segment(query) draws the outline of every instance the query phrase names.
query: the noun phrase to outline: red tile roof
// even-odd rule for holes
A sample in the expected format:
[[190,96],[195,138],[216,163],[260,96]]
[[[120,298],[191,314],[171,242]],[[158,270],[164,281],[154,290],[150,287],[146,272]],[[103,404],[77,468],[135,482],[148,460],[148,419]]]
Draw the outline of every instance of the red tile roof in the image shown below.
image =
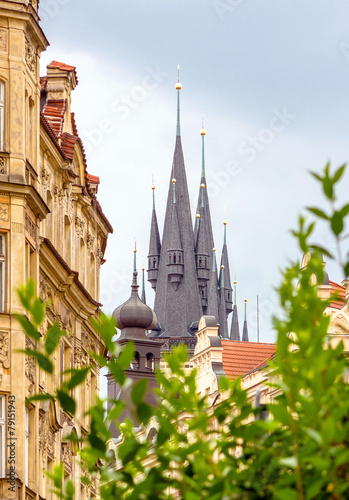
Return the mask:
[[46,89],[47,81],[47,76],[43,77],[40,77],[41,90],[45,90]]
[[58,138],[61,136],[63,127],[65,111],[66,111],[66,104],[67,104],[65,99],[48,99],[44,107],[42,112],[48,122]]
[[87,176],[88,181],[92,184],[100,184],[100,180],[98,176],[95,176],[87,173],[86,178]]
[[75,66],[68,65],[64,63],[56,61],[52,61],[51,63],[47,65],[47,68],[59,69],[65,71],[69,72],[70,71],[74,71],[76,82],[77,85],[78,83],[78,79],[77,75],[76,68]]
[[[75,146],[77,142],[81,149],[83,160],[86,190],[91,198],[91,204],[104,222],[109,232],[113,234],[113,228],[103,212],[94,192],[90,189],[90,184],[99,184],[99,177],[88,174],[87,169],[87,160],[84,146],[77,130],[74,113],[71,113],[71,118],[73,134],[62,133],[67,103],[66,99],[48,99],[41,114],[41,122],[44,126],[47,132],[63,158],[72,161],[74,157]],[[47,67],[61,69],[67,71],[75,71],[75,67],[64,64],[53,60]],[[45,78],[47,84],[47,77],[42,77],[40,81],[43,88]]]
[[330,307],[336,308],[337,309],[341,309],[343,306],[345,302],[346,296],[346,288],[341,285],[330,280],[329,281],[330,286],[331,284],[331,288],[330,292],[331,296],[336,293],[337,294],[337,298],[331,302]]
[[226,375],[232,378],[235,378],[240,375],[243,375],[251,371],[255,368],[261,365],[275,353],[276,345],[275,343],[262,343],[226,340],[222,339],[221,341],[223,348],[223,367]]

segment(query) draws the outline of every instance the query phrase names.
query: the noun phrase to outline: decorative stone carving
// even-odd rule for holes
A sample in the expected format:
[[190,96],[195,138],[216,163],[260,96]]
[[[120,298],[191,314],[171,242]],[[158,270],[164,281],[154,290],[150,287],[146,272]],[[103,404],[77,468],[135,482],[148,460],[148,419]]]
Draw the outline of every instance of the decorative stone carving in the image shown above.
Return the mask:
[[77,235],[80,237],[83,237],[83,235],[85,223],[79,216],[76,216],[75,222]]
[[[7,173],[6,163],[6,159],[4,157],[0,157],[0,174],[2,174],[3,175]],[[1,30],[0,32],[1,34]]]
[[36,366],[35,359],[29,356],[25,356],[25,375],[29,382],[28,389],[29,394],[32,394],[34,389],[36,377],[35,376],[35,372]]
[[42,450],[42,456],[43,464],[47,458],[53,460],[55,459],[56,443],[56,433],[61,427],[57,419],[55,406],[52,401],[42,401],[40,410],[39,415],[39,449]]
[[25,58],[28,68],[33,72],[35,71],[36,65],[36,54],[34,49],[26,40],[25,54]]
[[86,242],[88,250],[91,253],[93,253],[93,250],[95,237],[90,234],[92,233],[88,233],[86,238]]
[[340,314],[334,318],[332,325],[332,331],[335,333],[341,334],[348,333],[349,331],[349,325],[347,320],[344,316],[343,314]]
[[8,31],[4,29],[0,29],[0,52],[4,52],[6,53],[8,49]]
[[0,362],[6,370],[10,367],[9,352],[9,333],[7,332],[2,332],[4,331],[0,332]]
[[103,253],[100,248],[99,246],[96,251],[96,258],[98,266],[100,266],[103,262],[103,257],[104,257]]
[[41,174],[42,181],[43,185],[48,185],[50,178],[50,174],[48,170],[44,167],[42,167]]
[[74,352],[74,363],[77,368],[80,368],[88,364],[89,358],[87,354],[85,352],[81,347],[75,347]]
[[9,205],[4,203],[0,203],[0,221],[6,221],[6,223],[9,219]]
[[62,443],[61,448],[61,452],[62,460],[64,464],[65,471],[69,474],[70,474],[72,470],[73,460],[72,446],[71,443],[67,442],[68,443]]
[[34,240],[36,240],[36,225],[35,223],[28,214],[26,211],[25,216],[25,228],[26,230],[33,239]]

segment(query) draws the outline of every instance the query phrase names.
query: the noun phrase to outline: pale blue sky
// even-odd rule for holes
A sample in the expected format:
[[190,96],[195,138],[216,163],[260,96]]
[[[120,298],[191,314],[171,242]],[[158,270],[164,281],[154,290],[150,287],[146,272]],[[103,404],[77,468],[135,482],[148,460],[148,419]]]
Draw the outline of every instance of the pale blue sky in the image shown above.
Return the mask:
[[[273,338],[269,318],[276,305],[272,289],[279,281],[279,268],[290,258],[300,257],[288,230],[295,225],[299,213],[305,205],[319,203],[318,189],[307,172],[321,169],[329,158],[335,166],[349,159],[349,3],[343,0],[158,0],[118,1],[40,0],[42,24],[51,46],[42,58],[42,74],[46,64],[53,59],[77,66],[79,84],[72,97],[79,131],[87,147],[89,172],[101,176],[99,199],[116,232],[109,239],[106,264],[102,268],[101,298],[108,313],[128,298],[131,276],[133,240],[136,236],[140,261],[147,256],[151,205],[151,175],[155,175],[158,216],[161,232],[175,139],[176,97],[174,87],[177,76],[177,64],[181,64],[182,100],[182,138],[190,191],[194,208],[199,187],[201,155],[200,141],[201,111],[205,113],[208,184],[211,194],[211,208],[217,248],[221,249],[224,217],[228,220],[228,239],[231,272],[237,275],[240,316],[245,292],[249,301],[250,337],[255,340],[255,300],[258,292],[261,306],[261,340],[267,341]],[[332,246],[325,232],[319,229],[319,242]],[[340,281],[341,277],[334,267],[329,266],[330,278]],[[147,295],[151,305],[154,293],[148,287]]]

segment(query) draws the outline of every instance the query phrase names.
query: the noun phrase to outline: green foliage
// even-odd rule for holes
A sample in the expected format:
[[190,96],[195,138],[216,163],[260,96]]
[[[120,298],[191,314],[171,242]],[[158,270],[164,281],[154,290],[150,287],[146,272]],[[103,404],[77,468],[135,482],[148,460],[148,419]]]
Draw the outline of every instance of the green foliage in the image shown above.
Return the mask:
[[[100,495],[102,499],[155,500],[181,498],[186,500],[275,499],[281,500],[344,499],[349,498],[349,386],[346,381],[348,371],[342,343],[334,347],[328,342],[327,335],[330,319],[324,312],[330,301],[319,298],[317,283],[322,283],[324,276],[322,254],[333,257],[326,249],[310,241],[313,236],[315,224],[300,216],[298,229],[293,232],[303,253],[309,253],[308,265],[302,269],[297,262],[292,263],[283,271],[280,285],[277,290],[282,313],[272,319],[277,335],[277,352],[265,370],[268,375],[266,386],[275,396],[262,408],[249,399],[247,392],[241,388],[241,379],[231,380],[224,378],[220,380],[220,397],[214,406],[209,406],[207,399],[198,396],[195,382],[196,372],[183,369],[188,357],[184,346],[180,346],[164,356],[169,372],[157,371],[159,405],[153,409],[144,402],[147,387],[146,381],[140,380],[130,390],[128,413],[133,418],[123,418],[126,401],[110,400],[107,415],[104,402],[99,398],[89,412],[91,424],[88,435],[82,444],[80,458],[90,474],[100,477]],[[343,165],[332,175],[328,163],[322,175],[312,174],[320,183],[330,207],[329,212],[315,206],[308,209],[315,217],[328,224],[337,246],[337,258],[347,276],[349,272],[349,263],[342,259],[341,248],[349,205],[334,207],[337,201],[336,186],[346,170]],[[115,331],[115,320],[102,314],[93,324],[104,340],[108,357],[90,353],[98,363],[107,368],[120,387],[129,388],[126,371],[134,357],[134,346],[128,343],[122,351],[113,338]],[[29,315],[19,320],[26,333],[37,342],[39,347],[34,356],[42,368],[48,371],[51,354],[60,341],[60,335],[56,329],[46,335],[43,343],[37,328],[43,320],[41,307],[34,295],[34,288],[31,283],[20,291],[20,298]],[[53,395],[67,412],[75,414],[75,403],[69,391],[84,381],[88,371],[87,367],[82,370],[70,370],[60,389]],[[50,475],[59,498],[71,499],[74,495],[72,485],[63,482],[64,475],[62,465]],[[121,439],[116,449],[111,444],[110,424],[117,425]],[[82,481],[88,485],[90,480],[86,475]],[[146,438],[151,428],[156,429],[150,436]],[[140,428],[135,428],[135,420]]]

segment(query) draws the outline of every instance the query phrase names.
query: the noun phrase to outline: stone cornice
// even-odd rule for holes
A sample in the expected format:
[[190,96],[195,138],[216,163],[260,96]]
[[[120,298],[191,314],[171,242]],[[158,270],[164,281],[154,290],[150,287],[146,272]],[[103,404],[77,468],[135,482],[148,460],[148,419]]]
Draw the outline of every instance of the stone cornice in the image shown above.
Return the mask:
[[41,220],[45,219],[50,212],[50,211],[46,204],[38,192],[33,186],[24,184],[4,182],[0,181],[0,194],[9,196],[14,197],[22,197],[26,199],[30,208],[37,217]]

